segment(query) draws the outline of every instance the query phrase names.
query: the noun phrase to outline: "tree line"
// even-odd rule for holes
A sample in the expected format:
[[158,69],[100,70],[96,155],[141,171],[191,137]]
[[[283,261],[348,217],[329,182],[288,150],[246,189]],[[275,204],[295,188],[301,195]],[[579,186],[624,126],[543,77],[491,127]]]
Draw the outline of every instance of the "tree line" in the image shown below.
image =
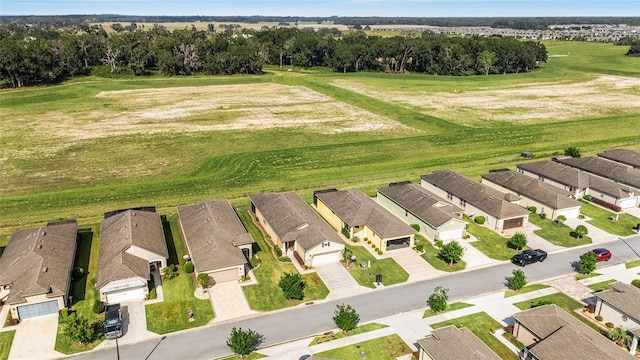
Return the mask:
[[113,25],[117,32],[108,33],[99,25],[79,25],[61,29],[41,29],[14,24],[0,26],[0,78],[7,86],[16,87],[60,82],[71,77],[87,75],[98,69],[141,76],[156,72],[169,76],[199,73],[217,75],[248,74],[261,74],[264,64],[299,68],[328,67],[342,73],[362,71],[400,73],[411,72],[444,75],[503,74],[530,71],[547,60],[547,51],[543,44],[533,41],[524,41],[503,37],[450,37],[425,33],[412,37],[389,37],[369,36],[363,31],[340,32],[335,29],[322,28],[318,30],[283,27],[264,28],[260,31],[227,27],[217,30],[212,25],[206,30],[199,30],[194,27],[169,31],[166,27],[156,24],[143,30],[132,23],[127,25]]

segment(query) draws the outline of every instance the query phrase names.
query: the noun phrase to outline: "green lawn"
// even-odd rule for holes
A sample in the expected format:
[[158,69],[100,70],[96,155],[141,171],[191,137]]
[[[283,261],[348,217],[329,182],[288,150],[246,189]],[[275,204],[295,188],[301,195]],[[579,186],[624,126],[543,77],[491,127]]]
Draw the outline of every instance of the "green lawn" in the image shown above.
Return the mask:
[[423,318],[429,317],[452,311],[469,307],[474,306],[471,304],[469,304],[461,302],[455,302],[457,303],[447,304],[447,305],[445,310],[441,312],[436,312],[430,309],[426,309],[423,315]]
[[472,332],[484,343],[496,353],[500,358],[505,359],[517,360],[518,356],[512,352],[509,348],[500,342],[490,331],[492,329],[496,330],[502,328],[502,325],[484,312],[480,312],[466,316],[430,325],[435,329],[451,325],[454,325],[459,328],[467,327]]
[[507,260],[517,253],[515,250],[507,246],[508,238],[503,237],[485,226],[476,224],[474,221],[465,216],[465,219],[469,225],[467,231],[479,240],[469,243],[473,246],[489,257],[498,260]]
[[640,260],[633,260],[635,261],[630,261],[626,263],[625,264],[625,265],[627,269],[640,266]]
[[580,273],[576,274],[576,280],[580,280],[597,276],[601,275],[601,274],[594,272],[588,274]]
[[15,330],[11,331],[0,332],[0,360],[6,360],[8,359],[11,348],[12,343],[15,335]]
[[549,219],[543,219],[536,215],[533,214],[529,216],[529,222],[539,227],[539,230],[534,231],[535,234],[556,245],[566,247],[572,247],[592,243],[591,238],[585,235],[581,238],[574,238],[569,234],[574,230],[567,225],[555,222]]
[[462,260],[458,262],[453,264],[453,266],[449,266],[449,263],[438,256],[438,249],[434,246],[427,240],[421,237],[421,242],[423,245],[424,252],[421,256],[432,266],[437,270],[450,272],[462,270],[466,267],[466,263]]
[[583,200],[583,203],[581,207],[581,213],[592,219],[587,222],[611,234],[622,236],[634,235],[636,233],[631,229],[639,223],[640,223],[640,219],[632,215],[625,213],[619,213],[618,220],[614,221],[609,220],[609,217],[615,216],[614,213],[598,206],[592,204]]
[[315,300],[322,300],[329,294],[329,290],[316,273],[310,273],[302,276],[303,280],[306,284],[304,292],[305,296],[303,300],[287,300],[278,284],[281,277],[288,272],[297,274],[297,270],[293,264],[280,262],[275,259],[271,251],[271,247],[264,238],[263,234],[253,221],[251,217],[248,213],[246,207],[238,208],[238,212],[242,221],[255,241],[254,252],[260,259],[260,266],[254,269],[253,273],[259,283],[256,285],[244,286],[243,290],[251,308],[258,311],[270,311],[284,308]]
[[505,295],[504,296],[505,298],[530,292],[550,287],[549,286],[541,284],[529,284],[531,285],[526,285],[524,288],[519,291],[512,290],[510,289],[505,291]]
[[348,335],[341,331],[330,335],[317,336],[313,339],[309,345],[310,346],[326,342],[335,340],[349,336],[351,336],[368,332],[388,327],[389,326],[381,324],[375,323],[371,323],[359,326],[356,329],[350,330]]
[[[170,256],[169,263],[177,265],[179,275],[172,279],[164,279],[162,283],[164,301],[152,304],[146,305],[147,330],[160,334],[163,334],[205,325],[213,318],[214,314],[209,299],[197,299],[194,295],[196,289],[194,275],[185,273],[183,257],[185,250],[177,223],[177,213],[168,216],[169,224],[165,224],[165,237],[167,241]],[[193,311],[195,321],[189,322],[188,311]]]
[[587,286],[589,288],[594,291],[598,292],[600,291],[611,290],[611,288],[610,284],[615,282],[618,280],[612,279],[601,282],[592,284]]
[[[349,272],[360,285],[371,288],[375,288],[376,274],[382,274],[382,284],[387,286],[399,283],[406,282],[409,276],[407,272],[391,258],[387,258],[378,260],[363,246],[347,246],[353,253],[356,257],[356,261],[357,265],[348,270]],[[367,268],[362,268],[358,265],[362,263],[367,263],[370,261],[371,266]]]
[[380,338],[370,340],[356,344],[350,345],[344,347],[313,354],[314,356],[333,359],[359,359],[363,358],[361,355],[364,351],[366,359],[375,360],[387,360],[411,353],[411,349],[398,335],[394,334]]
[[222,360],[251,360],[265,358],[268,356],[259,353],[257,352],[251,352],[250,354],[241,359],[239,356],[235,355],[223,358]]

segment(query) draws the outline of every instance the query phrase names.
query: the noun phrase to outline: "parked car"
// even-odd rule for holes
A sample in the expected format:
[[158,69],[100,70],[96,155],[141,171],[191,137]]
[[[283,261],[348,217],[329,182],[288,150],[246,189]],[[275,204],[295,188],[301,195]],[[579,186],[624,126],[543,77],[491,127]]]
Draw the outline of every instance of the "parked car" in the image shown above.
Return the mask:
[[113,304],[107,306],[105,312],[105,322],[104,320],[105,338],[108,339],[117,339],[123,335],[122,328],[122,324],[123,324],[121,315],[120,304]]
[[605,261],[609,261],[612,255],[610,251],[604,248],[596,248],[598,249],[593,249],[592,252],[596,254],[596,261],[598,262]]
[[540,249],[530,249],[521,252],[517,254],[512,257],[511,262],[519,266],[525,266],[537,262],[543,262],[547,257],[547,252]]

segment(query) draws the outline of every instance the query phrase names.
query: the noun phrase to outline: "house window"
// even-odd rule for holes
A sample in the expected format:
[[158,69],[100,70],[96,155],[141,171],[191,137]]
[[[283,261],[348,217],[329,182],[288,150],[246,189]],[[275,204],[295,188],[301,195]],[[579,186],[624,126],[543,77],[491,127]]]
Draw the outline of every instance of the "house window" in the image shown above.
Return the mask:
[[328,240],[327,242],[323,242],[322,245],[323,249],[324,247],[328,247],[330,246],[330,242]]
[[450,201],[451,200],[453,199],[453,194],[451,192],[447,192],[447,197]]

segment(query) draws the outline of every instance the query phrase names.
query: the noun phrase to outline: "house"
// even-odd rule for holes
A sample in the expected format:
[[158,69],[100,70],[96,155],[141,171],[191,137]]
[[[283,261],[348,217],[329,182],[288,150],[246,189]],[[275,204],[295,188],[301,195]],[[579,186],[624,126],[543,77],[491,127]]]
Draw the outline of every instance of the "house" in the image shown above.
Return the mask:
[[543,161],[517,165],[517,171],[521,173],[562,189],[572,192],[574,196],[581,197],[585,195],[589,195],[596,199],[623,209],[636,207],[640,202],[640,192],[634,190],[628,186],[606,179],[554,161]]
[[640,289],[632,285],[619,282],[610,284],[612,290],[594,293],[597,299],[595,314],[602,316],[604,321],[613,323],[616,326],[621,326],[633,334],[633,339],[630,353],[635,354],[638,347],[638,343],[640,339]]
[[196,273],[208,273],[212,284],[238,280],[245,276],[250,268],[249,261],[252,255],[252,245],[254,241],[227,200],[226,199],[207,201],[192,205],[178,207],[179,223],[180,229]]
[[160,217],[154,209],[144,208],[117,210],[106,214],[101,224],[101,234],[96,287],[99,291],[101,300],[108,304],[144,299],[149,290],[147,284],[150,279],[152,266],[158,269],[164,267],[169,256]]
[[633,167],[635,169],[640,169],[640,152],[627,149],[610,149],[612,150],[607,150],[602,153],[596,154],[601,158],[608,160],[613,161],[629,166]]
[[442,170],[421,176],[421,186],[441,197],[445,197],[451,202],[461,207],[467,216],[484,216],[489,227],[497,231],[522,227],[528,222],[529,211],[519,206],[519,197],[511,193],[503,193],[499,191],[449,170]]
[[75,220],[51,223],[43,227],[17,231],[13,233],[0,259],[0,298],[10,309],[12,318],[21,320],[49,314],[55,314],[61,309],[70,305],[68,297],[71,284],[72,273],[77,245],[77,235],[78,225]]
[[418,224],[420,233],[432,241],[441,240],[445,242],[462,239],[466,233],[466,223],[462,218],[463,210],[416,184],[405,183],[377,189],[377,202],[408,224]]
[[316,266],[324,263],[339,262],[345,244],[341,237],[301,198],[294,192],[285,192],[283,193],[266,193],[250,195],[250,210],[272,243],[280,248],[284,253],[291,252],[301,264],[309,266]]
[[541,360],[572,359],[581,358],[586,359],[613,360],[636,359],[632,355],[561,308],[554,304],[550,304],[533,308],[513,315],[515,322],[512,333],[524,346],[524,359]]
[[555,161],[575,168],[630,187],[636,193],[640,192],[640,169],[635,169],[631,167],[597,157],[574,158],[572,157],[561,157],[552,159]]
[[417,341],[419,349],[419,360],[500,360],[500,357],[477,337],[466,327],[458,329],[455,325],[452,325],[433,330],[431,335]]
[[417,232],[413,228],[406,224],[360,190],[352,189],[341,191],[323,191],[314,193],[314,205],[320,214],[335,230],[348,232],[350,238],[356,236],[361,239],[367,239],[384,253],[390,250],[414,246],[414,236]]
[[481,183],[498,190],[502,192],[510,192],[520,197],[520,205],[527,209],[532,206],[536,207],[537,213],[545,213],[550,219],[555,219],[562,215],[569,219],[575,219],[579,217],[581,204],[579,201],[570,198],[572,193],[523,174],[509,170],[501,170],[491,172],[482,176]]

